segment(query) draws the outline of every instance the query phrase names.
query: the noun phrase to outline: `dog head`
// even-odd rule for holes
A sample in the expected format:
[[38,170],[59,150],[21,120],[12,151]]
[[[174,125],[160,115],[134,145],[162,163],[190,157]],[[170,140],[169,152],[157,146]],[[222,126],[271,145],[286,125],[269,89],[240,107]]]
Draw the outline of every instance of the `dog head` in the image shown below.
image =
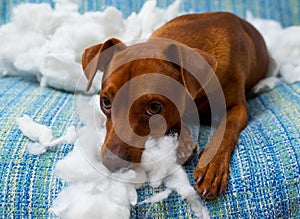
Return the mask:
[[[182,119],[186,111],[189,100],[194,100],[203,92],[202,87],[209,79],[211,72],[216,69],[216,62],[214,58],[208,54],[198,49],[192,49],[173,41],[158,39],[151,39],[146,42],[128,46],[118,40],[113,38],[108,40],[104,43],[93,46],[85,50],[82,57],[82,65],[88,81],[87,91],[91,87],[94,76],[98,70],[104,72],[100,97],[100,101],[101,109],[107,118],[106,123],[106,127],[107,131],[104,144],[101,148],[101,159],[106,166],[113,171],[122,167],[128,167],[140,163],[146,140],[151,136],[151,138],[157,139],[167,134],[175,133],[179,134],[181,130]],[[197,74],[190,74],[194,72]]]

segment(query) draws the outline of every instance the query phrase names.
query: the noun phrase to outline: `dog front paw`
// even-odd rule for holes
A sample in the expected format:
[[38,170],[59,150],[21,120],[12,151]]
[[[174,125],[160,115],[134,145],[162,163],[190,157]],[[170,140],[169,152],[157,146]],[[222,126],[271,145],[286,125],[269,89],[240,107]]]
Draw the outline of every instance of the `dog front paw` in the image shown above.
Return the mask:
[[[226,189],[227,185],[229,166],[229,162],[224,155],[219,155],[217,154],[205,167],[199,167],[199,161],[198,163],[193,174],[194,179],[196,183],[195,184],[195,188],[201,197],[209,199],[213,199],[217,197],[217,195],[224,193]],[[200,157],[203,152],[202,150],[199,155],[200,155]]]
[[193,157],[197,147],[197,145],[191,138],[189,130],[185,127],[184,128],[181,133],[179,140],[177,152],[177,162],[180,164],[185,164],[189,162]]

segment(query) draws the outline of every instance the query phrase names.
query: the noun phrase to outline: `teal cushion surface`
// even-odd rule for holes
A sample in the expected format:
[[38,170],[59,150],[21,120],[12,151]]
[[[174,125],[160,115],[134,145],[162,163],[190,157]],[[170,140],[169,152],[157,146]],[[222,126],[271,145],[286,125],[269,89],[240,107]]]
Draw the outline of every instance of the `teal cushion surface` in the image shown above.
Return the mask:
[[[216,0],[212,1],[204,0],[182,0],[180,7],[180,12],[193,12],[216,11],[230,11],[242,17],[245,17],[246,12],[249,11],[253,13],[253,15],[261,18],[274,19],[280,22],[285,26],[296,25],[300,24],[300,12],[299,14],[300,2],[297,0],[239,0]],[[147,0],[78,0],[79,4],[79,9],[81,12],[90,11],[102,10],[109,6],[113,6],[119,9],[125,17],[129,16],[133,11],[138,12]],[[35,3],[50,3],[54,8],[54,0],[2,0],[0,3],[0,24],[8,22],[11,16],[13,6],[26,2]],[[162,8],[165,8],[171,4],[175,0],[157,0],[157,5]]]
[[[249,125],[241,134],[231,160],[228,188],[225,193],[214,200],[203,200],[209,210],[212,218],[296,218],[300,216],[299,208],[300,196],[300,177],[299,173],[300,165],[300,83],[289,85],[281,82],[274,90],[262,94],[249,100]],[[0,78],[0,168],[0,218],[56,218],[47,211],[55,198],[66,184],[55,176],[54,169],[56,162],[68,154],[72,149],[74,145],[62,144],[40,156],[35,156],[28,153],[26,148],[30,140],[23,136],[15,121],[17,117],[27,114],[40,123],[51,127],[55,136],[61,136],[69,126],[74,125],[78,127],[80,123],[75,101],[75,95],[48,88],[42,88],[38,84],[16,77]],[[165,201],[151,205],[146,204],[131,207],[131,218],[195,218],[187,202],[173,192]],[[209,132],[209,127],[198,128],[194,127],[192,131],[194,140],[199,142],[199,149],[207,144]],[[138,190],[140,201],[164,189],[163,186],[154,189],[146,185]],[[190,178],[191,184],[195,184],[191,174],[197,162],[196,154],[194,158],[185,168]]]

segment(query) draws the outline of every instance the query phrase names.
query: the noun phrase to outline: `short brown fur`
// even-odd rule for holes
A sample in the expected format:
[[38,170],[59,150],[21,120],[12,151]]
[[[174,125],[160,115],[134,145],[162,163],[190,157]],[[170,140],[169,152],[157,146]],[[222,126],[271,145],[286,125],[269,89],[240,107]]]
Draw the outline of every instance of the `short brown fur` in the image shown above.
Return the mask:
[[[211,199],[224,192],[226,188],[231,154],[237,141],[240,132],[244,129],[248,122],[246,92],[254,86],[258,81],[264,77],[268,69],[268,53],[263,39],[256,29],[246,21],[232,14],[223,12],[210,12],[212,13],[194,14],[186,15],[175,18],[154,32],[149,41],[128,47],[124,46],[121,42],[115,39],[108,40],[104,43],[87,49],[83,55],[83,66],[90,85],[97,69],[106,72],[113,68],[114,62],[122,57],[128,57],[137,52],[154,53],[163,53],[167,50],[173,50],[176,56],[176,49],[169,45],[161,45],[159,49],[154,44],[151,39],[156,37],[174,40],[184,44],[201,54],[210,64],[218,78],[222,87],[226,102],[227,116],[219,121],[226,125],[224,136],[220,136],[221,131],[217,128],[209,145],[203,149],[199,155],[199,162],[194,171],[195,187],[202,197]],[[170,76],[185,86],[188,92],[197,105],[200,117],[209,114],[209,106],[206,95],[199,84],[194,82],[190,75],[180,70],[175,66],[165,61],[153,59],[146,60],[135,60],[115,70],[104,80],[100,97],[108,97],[112,100],[122,85],[131,79],[141,74],[157,72]],[[143,114],[141,108],[145,107],[146,101],[156,98],[168,107],[162,112],[167,122],[168,129],[179,132],[180,119],[175,107],[166,100],[160,97],[154,97],[150,94],[137,102],[132,106],[134,113],[129,113],[129,120],[134,131],[141,135],[149,134],[149,128],[145,123],[149,122],[149,118]],[[107,117],[107,132],[105,140],[105,147],[102,147],[102,157],[105,157],[106,150],[110,150],[118,156],[136,163],[140,162],[143,148],[133,148],[119,139],[114,130],[109,112],[104,110]],[[179,146],[178,153],[194,151],[194,145],[187,128],[183,125],[182,136]],[[201,162],[209,152],[208,148],[215,143],[216,138],[223,138],[217,152],[209,164],[203,167]],[[113,45],[122,45],[109,57],[101,57],[102,52]],[[114,161],[107,161],[103,162],[109,167],[115,166]],[[85,68],[94,59],[93,68]],[[184,97],[181,105],[185,107]],[[142,85],[135,90],[143,89]],[[142,146],[145,142],[139,142]],[[153,86],[162,86],[158,84]],[[187,153],[189,157],[191,153]]]

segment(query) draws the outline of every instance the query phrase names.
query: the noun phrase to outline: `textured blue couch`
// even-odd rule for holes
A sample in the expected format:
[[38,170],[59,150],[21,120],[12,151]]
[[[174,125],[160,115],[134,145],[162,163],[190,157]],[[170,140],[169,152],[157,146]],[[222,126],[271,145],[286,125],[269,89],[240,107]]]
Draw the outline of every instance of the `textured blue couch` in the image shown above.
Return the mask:
[[[275,88],[248,100],[250,121],[248,126],[241,134],[237,145],[232,156],[228,187],[226,193],[214,200],[204,201],[210,212],[212,218],[300,218],[300,83],[291,84],[281,83]],[[27,113],[37,122],[50,126],[56,136],[60,136],[71,125],[79,126],[80,122],[75,104],[75,95],[49,88],[41,88],[38,83],[17,77],[2,77],[0,81],[0,218],[56,218],[47,211],[57,195],[66,184],[54,175],[55,164],[72,150],[73,145],[67,144],[62,145],[40,156],[31,155],[25,150],[29,140],[23,136],[14,119]],[[300,3],[296,0],[255,1],[249,0],[208,1],[200,0],[184,1],[181,5],[181,11],[209,11],[214,10],[231,11],[243,17],[248,9],[256,16],[264,18],[270,18],[280,21],[283,26],[296,25],[300,23]],[[161,218],[194,218],[193,214],[186,201],[180,199],[176,193],[172,193],[165,201],[151,205],[144,204],[131,208],[131,218]],[[133,11],[138,11],[143,4],[143,0],[133,1],[111,0],[85,1],[81,0],[80,5],[80,11],[95,10],[100,10],[109,5],[115,6],[127,16]],[[11,1],[5,0],[0,2],[1,24],[9,21],[12,5],[25,1]],[[198,137],[199,129],[193,129],[194,139],[199,142],[200,148],[206,145],[209,132],[209,128],[203,127]],[[147,186],[139,189],[139,200],[143,200],[162,190],[162,187],[155,189]],[[191,163],[185,167],[193,184],[192,173],[197,161],[196,156]],[[157,2],[161,7],[165,7],[173,1],[161,0]],[[53,1],[45,0],[49,4],[54,5]]]

